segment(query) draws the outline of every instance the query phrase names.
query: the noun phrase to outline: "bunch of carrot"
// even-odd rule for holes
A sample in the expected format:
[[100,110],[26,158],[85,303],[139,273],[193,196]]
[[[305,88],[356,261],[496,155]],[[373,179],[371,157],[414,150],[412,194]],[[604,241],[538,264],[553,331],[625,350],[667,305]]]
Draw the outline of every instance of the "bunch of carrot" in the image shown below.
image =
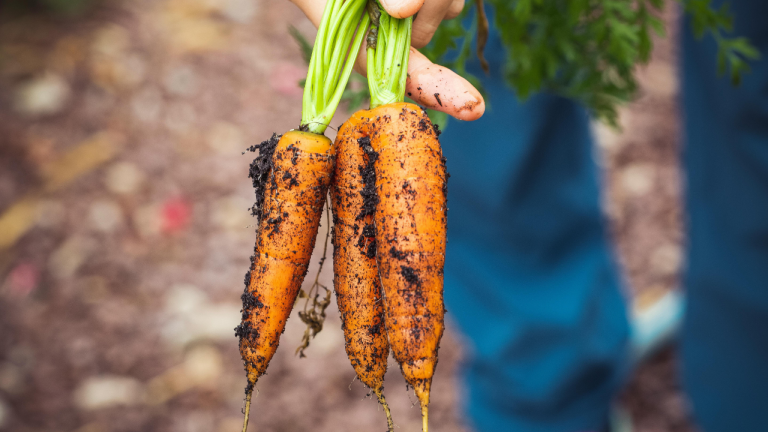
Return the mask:
[[[313,50],[305,88],[301,128],[272,138],[253,148],[260,150],[250,169],[257,197],[254,213],[259,219],[255,252],[244,284],[242,322],[236,329],[247,374],[245,432],[253,388],[274,354],[287,319],[298,296],[308,265],[329,188],[333,213],[334,282],[348,356],[359,379],[373,390],[386,412],[390,432],[394,426],[383,395],[383,381],[390,349],[421,403],[423,430],[427,432],[429,394],[444,326],[443,271],[446,240],[446,171],[437,131],[422,108],[404,102],[410,41],[411,18],[395,19],[386,14],[374,0],[328,0]],[[358,111],[341,127],[333,144],[323,134],[339,102],[364,37],[367,41],[368,74],[372,109]]]

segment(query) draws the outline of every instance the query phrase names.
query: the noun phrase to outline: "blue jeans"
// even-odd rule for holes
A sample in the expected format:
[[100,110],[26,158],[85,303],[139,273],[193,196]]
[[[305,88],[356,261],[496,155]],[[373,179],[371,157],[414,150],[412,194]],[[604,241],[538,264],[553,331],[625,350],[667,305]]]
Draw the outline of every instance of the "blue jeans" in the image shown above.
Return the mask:
[[[598,178],[586,113],[572,101],[541,94],[520,105],[498,73],[487,77],[474,65],[470,65],[488,90],[490,109],[481,120],[471,123],[451,122],[441,140],[450,170],[448,243],[445,276],[445,292],[448,314],[471,342],[466,372],[469,420],[478,431],[569,432],[598,429],[604,425],[610,401],[626,374],[628,328],[625,304],[599,204]],[[716,76],[716,51],[712,40],[694,41],[687,23],[682,40],[685,123],[689,250],[686,286],[690,302],[684,331],[682,371],[697,420],[706,432],[760,430],[757,416],[768,403],[768,61],[759,61],[739,89],[732,88],[728,79]],[[732,0],[737,33],[750,37],[768,57],[768,2]],[[492,37],[486,52],[494,72],[500,70],[503,50],[497,38]]]
[[[450,122],[442,140],[449,171],[449,210],[445,278],[445,292],[448,314],[468,337],[472,349],[466,371],[469,394],[468,409],[471,422],[480,431],[576,431],[596,429],[607,419],[609,401],[622,379],[628,329],[625,308],[600,207],[597,173],[586,111],[566,99],[541,94],[521,105],[498,74],[487,77],[476,69],[489,95],[490,109],[483,118],[473,123]],[[490,39],[486,55],[494,70],[500,70],[501,47],[497,38]]]
[[683,32],[683,94],[685,143],[684,161],[687,172],[688,246],[688,266],[685,282],[689,300],[683,331],[681,368],[685,388],[691,400],[696,419],[705,432],[756,431],[768,430],[765,414],[768,403],[768,60],[768,2],[761,0],[730,0],[731,8],[735,16],[735,33],[748,37],[762,51],[763,59],[752,64],[752,72],[745,76],[741,86],[734,88],[727,78],[716,76],[716,43],[710,38],[697,42],[691,35],[690,23],[686,22]]

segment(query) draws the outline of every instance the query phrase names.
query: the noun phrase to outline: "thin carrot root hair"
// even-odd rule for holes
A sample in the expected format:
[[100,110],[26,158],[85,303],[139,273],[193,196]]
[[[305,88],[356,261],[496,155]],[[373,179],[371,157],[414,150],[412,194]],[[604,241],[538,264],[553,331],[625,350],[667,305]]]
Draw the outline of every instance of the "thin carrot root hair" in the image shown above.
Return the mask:
[[[325,208],[326,212],[326,223],[327,229],[323,249],[323,254],[320,260],[314,282],[307,293],[302,289],[299,293],[299,298],[306,298],[303,311],[298,313],[300,320],[307,325],[302,339],[302,343],[296,349],[295,354],[302,358],[307,356],[303,353],[309,346],[312,339],[322,330],[326,316],[326,310],[331,302],[332,290],[319,282],[322,270],[327,257],[328,243],[332,228],[330,222],[330,204],[326,196]],[[321,288],[326,292],[321,300]]]

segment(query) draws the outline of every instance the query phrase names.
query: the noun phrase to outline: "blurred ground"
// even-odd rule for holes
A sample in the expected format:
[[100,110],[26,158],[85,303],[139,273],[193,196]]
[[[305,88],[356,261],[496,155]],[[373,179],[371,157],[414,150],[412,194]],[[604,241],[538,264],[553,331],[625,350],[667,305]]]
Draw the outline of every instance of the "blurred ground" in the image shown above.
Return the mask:
[[[76,19],[46,16],[0,17],[0,430],[17,432],[234,431],[240,427],[244,377],[233,331],[239,317],[239,296],[253,243],[253,222],[248,212],[254,196],[246,172],[252,156],[240,154],[249,145],[299,124],[301,92],[296,83],[306,73],[298,49],[287,33],[288,22],[308,36],[315,30],[289,2],[256,0],[137,0],[123,3],[109,2]],[[601,165],[605,168],[607,211],[632,293],[649,295],[677,285],[682,252],[674,51],[665,41],[641,74],[643,91],[637,102],[623,112],[624,134],[618,135],[599,128]],[[314,340],[305,360],[293,356],[304,326],[293,316],[254,404],[251,430],[287,431],[383,430],[384,415],[357,380],[345,354],[338,316],[333,304],[324,331]],[[677,388],[672,353],[666,353],[638,373],[623,397],[642,432],[688,431],[685,403]],[[461,388],[458,376],[462,349],[457,332],[450,327],[442,344],[430,415],[434,431],[467,431],[460,414]],[[401,431],[419,430],[420,415],[394,363],[390,363],[386,393]],[[330,285],[330,265],[321,276]]]

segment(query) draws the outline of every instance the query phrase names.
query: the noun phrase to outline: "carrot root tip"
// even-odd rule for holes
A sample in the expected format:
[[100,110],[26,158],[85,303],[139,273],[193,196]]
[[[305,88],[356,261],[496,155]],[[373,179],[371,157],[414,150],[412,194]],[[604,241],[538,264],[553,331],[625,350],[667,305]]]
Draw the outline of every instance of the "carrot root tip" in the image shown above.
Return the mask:
[[248,426],[250,410],[252,395],[252,387],[246,394],[245,404],[244,419],[243,427],[242,432],[246,432]]
[[385,412],[387,419],[388,428],[388,432],[394,432],[394,423],[392,418],[390,409],[388,405],[382,392],[379,390],[375,392],[379,402],[382,406]]

